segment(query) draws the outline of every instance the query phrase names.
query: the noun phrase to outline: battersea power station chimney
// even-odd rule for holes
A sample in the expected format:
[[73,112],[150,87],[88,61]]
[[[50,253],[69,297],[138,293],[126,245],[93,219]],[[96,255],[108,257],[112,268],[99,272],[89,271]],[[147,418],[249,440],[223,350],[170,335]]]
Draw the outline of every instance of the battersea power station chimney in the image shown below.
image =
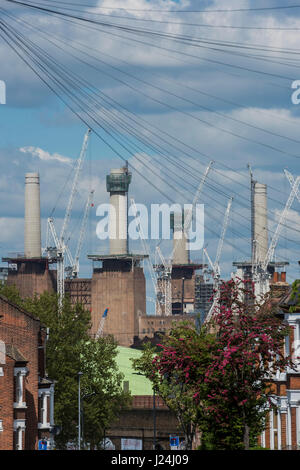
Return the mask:
[[25,176],[25,232],[24,236],[25,254],[25,258],[41,258],[41,232],[40,209],[40,188],[39,173],[27,173]]
[[185,265],[189,264],[190,258],[189,254],[189,250],[187,249],[188,241],[184,230],[184,212],[176,212],[171,214],[171,227],[173,230],[173,258],[172,263],[175,265]]
[[132,178],[127,166],[119,169],[112,169],[110,173],[106,178],[107,191],[110,193],[110,206],[109,223],[110,245],[110,255],[124,255],[128,254],[128,188]]
[[255,251],[255,257],[258,262],[263,262],[267,254],[268,250],[268,226],[267,203],[267,186],[258,182],[254,182],[254,192],[253,197],[254,211],[254,229]]

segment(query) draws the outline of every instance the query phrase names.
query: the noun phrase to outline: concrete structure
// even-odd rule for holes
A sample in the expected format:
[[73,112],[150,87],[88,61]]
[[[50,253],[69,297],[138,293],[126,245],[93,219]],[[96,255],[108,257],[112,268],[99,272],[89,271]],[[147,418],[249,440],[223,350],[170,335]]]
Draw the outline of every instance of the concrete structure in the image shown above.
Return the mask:
[[195,311],[200,313],[201,324],[203,323],[205,318],[209,311],[211,307],[213,302],[214,292],[214,287],[213,283],[204,282],[202,275],[196,275],[195,280],[195,301],[194,308],[195,306]]
[[37,449],[39,439],[43,437],[49,438],[54,422],[54,384],[45,375],[45,350],[46,332],[40,321],[24,310],[15,305],[0,295],[0,334],[1,346],[5,345],[0,358],[0,450],[32,450]]
[[81,303],[86,309],[90,311],[92,310],[91,298],[92,278],[76,278],[74,279],[65,279],[65,294],[70,297],[71,302],[74,306],[77,303]]
[[184,226],[185,218],[187,215],[186,213],[184,217],[184,212],[180,213],[173,213],[171,216],[171,227],[173,230],[173,257],[172,261],[174,265],[187,265],[190,261],[190,256],[189,251],[187,247],[188,242],[184,230]]
[[91,283],[91,307],[92,325],[91,334],[93,337],[96,333],[102,316],[105,309],[109,308],[103,331],[105,335],[112,334],[121,346],[129,346],[133,344],[134,336],[138,336],[138,320],[139,316],[146,313],[146,285],[143,270],[139,263],[143,259],[144,255],[124,255],[124,256],[98,255],[88,255],[90,259],[101,262],[102,266],[98,268],[94,268]]
[[139,316],[138,323],[138,337],[141,341],[145,338],[152,339],[158,333],[164,334],[168,335],[173,326],[174,322],[187,321],[188,319],[191,323],[195,324],[198,315],[193,312],[189,314],[165,316],[151,315],[143,315]]
[[24,222],[25,228],[24,237],[25,253],[25,257],[30,259],[35,258],[41,258],[41,233],[40,210],[40,188],[39,173],[27,173],[25,176],[25,218]]
[[128,167],[124,167],[120,169],[112,169],[106,180],[107,190],[110,194],[110,211],[109,218],[110,252],[111,255],[123,255],[128,253],[128,190],[131,179],[131,174],[128,170]]
[[25,176],[25,217],[24,222],[25,226],[24,241],[24,253],[15,253],[2,259],[2,261],[8,262],[8,267],[7,284],[16,286],[22,297],[32,297],[36,294],[40,294],[46,291],[52,292],[56,291],[56,272],[49,269],[49,259],[41,256],[41,233],[40,210],[40,185],[38,173],[27,173]]
[[254,253],[253,251],[254,258],[258,263],[262,263],[265,259],[268,251],[268,226],[267,203],[267,185],[256,182],[253,182],[253,247]]
[[195,285],[196,271],[202,268],[202,264],[189,263],[187,264],[183,264],[177,265],[173,264],[172,269],[171,277],[172,295],[172,315],[182,315],[192,313],[195,309]]
[[103,331],[104,335],[112,334],[121,346],[129,346],[133,344],[134,338],[138,333],[138,316],[146,313],[146,289],[144,273],[140,263],[147,256],[128,253],[128,203],[127,196],[129,185],[132,179],[127,166],[120,169],[111,170],[106,180],[107,190],[110,194],[110,213],[109,217],[110,241],[110,255],[88,255],[88,258],[101,264],[98,268],[94,266],[91,284],[91,309],[92,321],[91,336],[96,335],[104,309],[109,308]]
[[1,260],[8,262],[8,271],[7,284],[16,286],[22,298],[30,297],[34,297],[35,293],[39,295],[46,291],[49,292],[56,292],[56,271],[50,269],[48,258],[39,258],[29,259],[24,257],[24,255],[15,255],[14,257],[4,258]]
[[[248,280],[252,279],[252,271],[253,267],[256,263],[260,264],[265,260],[268,250],[268,225],[267,202],[267,186],[254,180],[251,172],[251,261],[247,260],[234,262],[233,264],[236,268],[236,272],[232,274],[232,276],[242,280]],[[271,276],[277,268],[281,268],[289,263],[274,263],[270,262],[268,266],[268,271]]]

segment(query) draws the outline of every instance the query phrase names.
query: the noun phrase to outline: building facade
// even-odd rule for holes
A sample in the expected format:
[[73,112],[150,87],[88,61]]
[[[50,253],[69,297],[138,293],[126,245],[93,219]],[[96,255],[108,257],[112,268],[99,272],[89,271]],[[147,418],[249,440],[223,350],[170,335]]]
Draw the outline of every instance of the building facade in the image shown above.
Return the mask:
[[[288,368],[274,377],[273,388],[274,393],[271,397],[271,402],[276,406],[276,410],[270,409],[267,421],[267,425],[265,430],[260,437],[260,445],[271,450],[300,450],[300,344],[300,315],[299,290],[300,280],[295,292],[292,288],[282,299],[279,303],[279,314],[283,321],[291,327],[291,334],[285,338],[284,351],[284,355],[292,358],[294,364],[294,368]],[[277,299],[280,295],[280,287],[284,288],[284,276],[280,276],[276,284],[278,292]]]
[[45,348],[47,332],[38,319],[0,295],[0,338],[1,344],[0,377],[0,450],[37,450],[39,439],[46,438],[51,448],[51,431],[54,425],[54,383],[45,377]]

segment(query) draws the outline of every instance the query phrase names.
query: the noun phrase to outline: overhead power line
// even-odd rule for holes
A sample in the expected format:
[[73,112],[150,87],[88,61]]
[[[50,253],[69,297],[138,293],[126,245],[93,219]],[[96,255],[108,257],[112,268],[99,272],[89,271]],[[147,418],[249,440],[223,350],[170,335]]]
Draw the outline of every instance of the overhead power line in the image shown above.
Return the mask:
[[149,8],[145,9],[133,8],[125,8],[112,6],[110,7],[97,6],[99,5],[90,6],[85,3],[84,4],[71,2],[59,1],[51,1],[51,3],[56,3],[60,5],[82,6],[86,8],[90,8],[102,10],[115,10],[124,11],[147,12],[174,13],[223,13],[227,12],[231,13],[238,12],[250,12],[280,10],[284,10],[295,9],[300,8],[300,4],[284,5],[264,7],[237,8],[225,9],[195,9],[191,10],[183,9],[165,9]]
[[[262,27],[238,25],[227,25],[203,24],[200,23],[196,25],[198,27],[215,29],[250,30],[256,30],[269,31],[267,30],[276,31],[300,31],[300,27]],[[106,24],[93,19],[87,18],[83,16],[78,16],[72,15],[63,11],[55,10],[48,8],[42,4],[36,3],[31,2],[31,3],[14,0],[4,0],[7,2],[15,4],[46,12],[46,11],[54,13],[58,15],[68,16],[83,21],[90,22],[96,24]],[[117,24],[113,24],[114,27],[121,27]],[[160,34],[157,32],[152,32],[152,34]],[[160,20],[156,21],[159,22]]]

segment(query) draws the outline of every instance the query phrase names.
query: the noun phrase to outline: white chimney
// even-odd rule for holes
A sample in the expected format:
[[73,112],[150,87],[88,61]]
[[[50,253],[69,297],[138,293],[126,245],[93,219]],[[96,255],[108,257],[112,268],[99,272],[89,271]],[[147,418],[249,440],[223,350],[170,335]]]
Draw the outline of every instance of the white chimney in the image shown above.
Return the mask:
[[128,254],[128,188],[131,181],[131,173],[129,173],[127,166],[120,169],[112,169],[110,173],[107,177],[107,190],[110,194],[110,203],[111,209],[109,217],[110,248],[110,255],[120,255]]
[[253,199],[254,209],[254,229],[255,251],[255,257],[258,263],[263,262],[267,254],[268,250],[268,226],[267,203],[267,185],[256,182],[254,184],[254,195]]
[[173,258],[172,263],[175,265],[184,265],[189,264],[189,251],[187,248],[187,238],[184,231],[184,227],[183,212],[174,212],[173,233]]
[[40,190],[39,173],[27,173],[25,176],[25,232],[24,236],[25,254],[25,258],[41,258],[41,232],[40,209]]

